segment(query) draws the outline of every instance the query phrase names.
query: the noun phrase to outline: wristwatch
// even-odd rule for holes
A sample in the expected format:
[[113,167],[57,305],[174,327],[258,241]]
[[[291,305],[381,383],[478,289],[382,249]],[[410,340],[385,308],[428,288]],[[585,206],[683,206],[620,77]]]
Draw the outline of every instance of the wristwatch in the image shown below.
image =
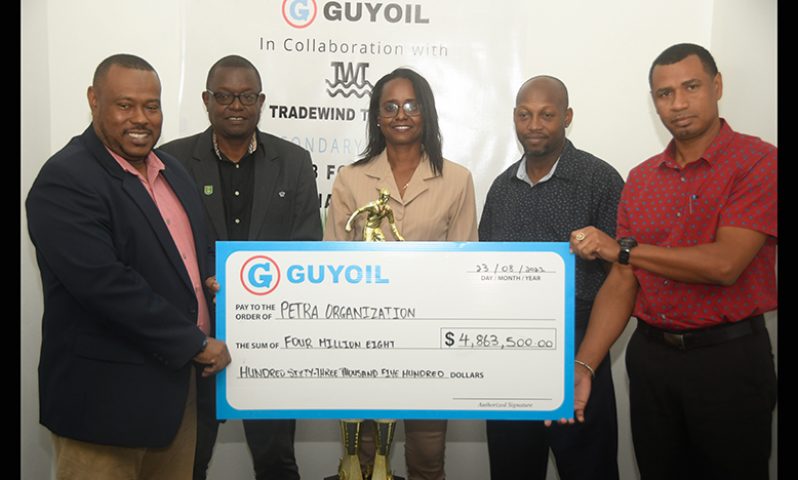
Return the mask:
[[201,345],[201,347],[198,353],[199,354],[203,352],[204,352],[207,347],[208,343],[208,337],[206,336],[203,341]]
[[632,237],[624,237],[620,239],[619,238],[618,242],[621,248],[618,257],[618,263],[625,265],[629,265],[630,255],[631,249],[638,245],[637,241]]

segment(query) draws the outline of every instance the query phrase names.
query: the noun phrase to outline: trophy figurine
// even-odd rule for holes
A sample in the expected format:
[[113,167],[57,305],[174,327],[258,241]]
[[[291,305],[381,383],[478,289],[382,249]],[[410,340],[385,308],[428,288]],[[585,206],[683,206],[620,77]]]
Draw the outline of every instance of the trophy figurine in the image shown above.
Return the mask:
[[[360,435],[363,419],[353,420],[341,420],[340,424],[344,449],[344,454],[339,463],[338,480],[401,480],[401,477],[394,477],[390,470],[389,461],[390,451],[393,439],[396,421],[387,419],[375,420],[376,426],[376,452],[373,468],[364,475],[361,469],[358,452],[360,445]],[[397,240],[404,241],[395,223],[393,212],[388,203],[391,194],[387,189],[381,188],[378,199],[355,210],[347,221],[345,228],[347,232],[352,232],[352,223],[359,214],[367,214],[366,222],[363,228],[362,241],[385,241],[385,236],[381,228],[382,220],[387,219],[392,233]]]
[[367,213],[367,220],[362,232],[363,241],[385,241],[385,236],[380,227],[382,222],[383,218],[387,218],[392,232],[397,240],[404,241],[404,239],[398,230],[396,226],[392,209],[388,204],[390,194],[387,189],[383,188],[380,190],[378,199],[363,206],[354,211],[348,220],[344,228],[348,232],[352,231],[352,221],[359,215],[363,213]]

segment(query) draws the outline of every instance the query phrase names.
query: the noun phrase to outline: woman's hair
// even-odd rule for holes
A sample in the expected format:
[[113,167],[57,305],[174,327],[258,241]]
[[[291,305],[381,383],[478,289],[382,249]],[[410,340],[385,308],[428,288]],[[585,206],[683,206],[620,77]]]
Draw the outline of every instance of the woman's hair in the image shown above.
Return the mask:
[[438,123],[438,117],[433,94],[430,86],[426,79],[414,71],[406,68],[398,68],[378,80],[373,89],[371,95],[367,127],[368,143],[355,165],[364,164],[381,153],[386,148],[386,140],[377,124],[380,111],[380,101],[384,87],[389,81],[399,78],[407,79],[412,83],[415,94],[423,119],[423,130],[421,140],[423,150],[428,156],[435,174],[441,174],[443,165],[442,140]]

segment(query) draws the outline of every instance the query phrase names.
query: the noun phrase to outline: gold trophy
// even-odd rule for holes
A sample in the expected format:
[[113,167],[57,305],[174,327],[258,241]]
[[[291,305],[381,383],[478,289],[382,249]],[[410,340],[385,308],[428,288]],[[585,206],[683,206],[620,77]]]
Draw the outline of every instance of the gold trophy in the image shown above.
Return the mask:
[[396,420],[386,419],[375,420],[376,426],[376,452],[371,480],[393,480],[399,477],[394,477],[391,472],[389,464],[389,456],[394,434],[396,424]]
[[352,221],[359,215],[363,213],[367,213],[367,220],[362,232],[363,241],[385,241],[385,236],[380,227],[384,217],[388,220],[391,230],[397,240],[404,241],[404,239],[398,230],[396,226],[392,209],[387,203],[391,193],[385,188],[380,189],[378,199],[367,204],[354,211],[348,220],[344,228],[348,232],[352,231]]
[[[363,420],[342,420],[340,424],[344,449],[344,454],[339,463],[338,480],[401,480],[401,477],[394,477],[391,472],[389,464],[389,457],[395,429],[396,420],[383,419],[375,420],[376,426],[376,452],[372,471],[365,474],[361,471],[359,456],[360,438],[361,428]],[[405,241],[396,226],[392,208],[387,204],[391,194],[387,189],[381,188],[378,199],[355,210],[347,221],[345,228],[347,232],[352,231],[352,223],[357,216],[366,213],[367,217],[362,234],[363,241],[385,241],[385,236],[381,229],[382,220],[387,219],[392,232],[397,240]]]
[[[340,424],[344,449],[344,456],[340,459],[339,466],[339,471],[337,480],[363,480],[358,454],[360,436],[361,420],[342,420]],[[336,477],[328,477],[328,479]]]

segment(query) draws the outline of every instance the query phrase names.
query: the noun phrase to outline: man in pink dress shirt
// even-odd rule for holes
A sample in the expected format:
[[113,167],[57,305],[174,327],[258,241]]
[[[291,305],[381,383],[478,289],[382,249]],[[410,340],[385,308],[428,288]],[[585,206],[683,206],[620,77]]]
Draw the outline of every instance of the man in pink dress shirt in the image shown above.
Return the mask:
[[196,424],[196,388],[193,372],[196,365],[207,377],[223,369],[231,360],[226,344],[208,336],[210,323],[209,302],[212,293],[204,288],[203,281],[213,275],[201,201],[189,175],[173,157],[153,149],[161,133],[160,81],[152,66],[139,57],[119,53],[100,62],[87,93],[93,123],[44,164],[26,200],[29,231],[36,250],[44,294],[43,332],[39,370],[40,422],[52,432],[57,479],[191,478]]

